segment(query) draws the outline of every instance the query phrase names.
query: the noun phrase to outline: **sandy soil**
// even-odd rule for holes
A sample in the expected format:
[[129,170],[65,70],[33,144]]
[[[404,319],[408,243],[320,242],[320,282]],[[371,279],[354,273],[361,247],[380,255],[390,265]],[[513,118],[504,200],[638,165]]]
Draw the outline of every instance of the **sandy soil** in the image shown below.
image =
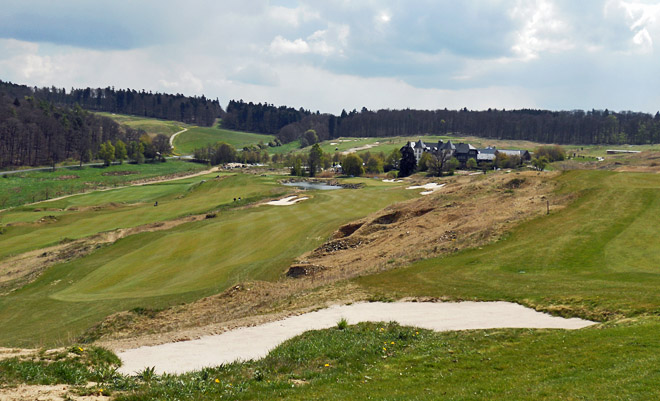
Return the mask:
[[308,197],[299,197],[296,195],[292,195],[294,196],[289,196],[281,199],[279,200],[270,201],[265,203],[266,205],[285,206],[290,206],[295,204],[298,202],[303,201],[309,199]]
[[108,400],[107,396],[96,395],[84,396],[79,396],[69,390],[72,388],[68,385],[22,385],[12,388],[0,388],[0,401],[30,401],[34,400],[41,401],[64,401],[68,400],[83,401]]
[[577,329],[589,326],[596,323],[576,318],[568,319],[547,315],[513,303],[499,302],[424,303],[416,302],[406,302],[384,303],[374,302],[337,306],[257,326],[241,328],[218,335],[205,337],[195,340],[127,350],[118,354],[124,363],[120,370],[123,374],[133,374],[153,365],[158,373],[181,373],[235,361],[263,358],[272,349],[283,342],[306,331],[332,327],[343,317],[351,324],[368,321],[396,321],[403,325],[414,326],[439,331],[500,328],[532,328]]

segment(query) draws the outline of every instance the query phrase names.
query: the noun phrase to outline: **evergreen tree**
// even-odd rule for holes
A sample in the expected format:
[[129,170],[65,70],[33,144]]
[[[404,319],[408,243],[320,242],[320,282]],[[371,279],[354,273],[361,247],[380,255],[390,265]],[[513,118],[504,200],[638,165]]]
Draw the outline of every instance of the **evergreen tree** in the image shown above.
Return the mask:
[[402,156],[399,162],[399,170],[398,177],[406,177],[414,173],[416,169],[417,164],[413,149],[408,146],[406,146],[401,149],[401,154]]

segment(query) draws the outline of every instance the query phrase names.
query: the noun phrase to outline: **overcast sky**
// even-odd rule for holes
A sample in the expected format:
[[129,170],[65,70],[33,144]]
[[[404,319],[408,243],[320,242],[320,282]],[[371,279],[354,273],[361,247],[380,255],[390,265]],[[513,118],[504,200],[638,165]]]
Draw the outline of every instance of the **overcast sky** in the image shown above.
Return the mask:
[[660,109],[660,1],[627,0],[436,0],[432,1],[348,0],[309,1],[303,0],[170,1],[102,0],[2,0],[0,11],[0,79],[36,86],[133,88],[219,98],[223,106],[231,99],[280,104],[334,113],[355,108],[485,109],[491,108],[604,109],[655,112]]

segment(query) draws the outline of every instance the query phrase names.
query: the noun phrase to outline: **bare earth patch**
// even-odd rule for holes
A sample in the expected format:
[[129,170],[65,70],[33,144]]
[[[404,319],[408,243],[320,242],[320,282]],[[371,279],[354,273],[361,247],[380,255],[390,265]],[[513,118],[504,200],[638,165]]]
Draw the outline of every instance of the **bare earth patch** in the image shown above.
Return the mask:
[[0,388],[0,400],[5,401],[25,401],[29,400],[46,401],[64,401],[68,400],[83,401],[108,400],[109,398],[105,396],[77,396],[75,392],[71,392],[71,386],[62,384],[58,385],[20,385],[16,387],[4,388]]

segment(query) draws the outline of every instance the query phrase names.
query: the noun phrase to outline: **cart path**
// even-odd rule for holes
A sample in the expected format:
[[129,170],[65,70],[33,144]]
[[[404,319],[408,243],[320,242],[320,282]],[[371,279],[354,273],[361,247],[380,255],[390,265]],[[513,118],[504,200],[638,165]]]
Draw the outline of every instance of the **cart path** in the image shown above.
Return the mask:
[[173,134],[169,139],[170,145],[172,148],[173,150],[174,146],[174,141],[175,137],[182,133],[186,132],[188,129],[189,128],[184,128],[184,129]]
[[334,327],[340,319],[345,318],[350,325],[361,322],[396,321],[400,324],[438,331],[508,328],[580,329],[597,323],[576,318],[566,319],[535,311],[515,303],[503,302],[468,302],[446,303],[408,302],[380,303],[375,302],[336,306],[257,326],[240,328],[217,335],[205,336],[195,340],[131,349],[117,353],[123,363],[120,372],[126,374],[135,374],[149,367],[155,367],[156,373],[182,373],[240,360],[262,359],[274,348],[285,341],[306,331]]

